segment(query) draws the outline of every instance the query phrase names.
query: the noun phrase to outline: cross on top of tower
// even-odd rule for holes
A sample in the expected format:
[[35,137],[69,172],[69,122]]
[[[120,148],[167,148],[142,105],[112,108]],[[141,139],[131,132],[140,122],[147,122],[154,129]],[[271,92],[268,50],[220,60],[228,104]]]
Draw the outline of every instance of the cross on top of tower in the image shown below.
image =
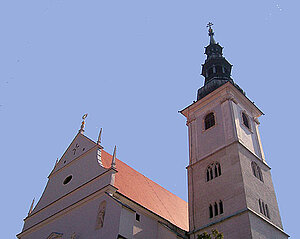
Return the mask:
[[211,28],[211,26],[215,25],[211,22],[210,21],[207,25],[207,27]]
[[214,24],[211,22],[209,22],[206,27],[208,27],[209,28],[208,33],[208,34],[210,37],[210,44],[216,44],[216,43],[213,37],[214,35],[213,29],[211,28]]

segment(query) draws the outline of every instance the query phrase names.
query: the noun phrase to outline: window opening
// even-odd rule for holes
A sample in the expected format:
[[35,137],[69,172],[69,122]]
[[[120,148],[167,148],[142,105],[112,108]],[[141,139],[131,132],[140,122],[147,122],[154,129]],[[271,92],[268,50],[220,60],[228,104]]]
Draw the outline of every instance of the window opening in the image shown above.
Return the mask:
[[260,213],[263,213],[262,209],[261,200],[259,198],[259,205]]
[[212,113],[210,113],[205,116],[205,121],[204,119],[205,123],[205,130],[209,129],[210,128],[215,125],[215,120],[214,113],[210,112]]
[[218,207],[217,203],[214,204],[214,208],[215,216],[219,215],[218,214]]
[[270,218],[269,213],[268,207],[267,204],[265,204],[266,214],[267,217]]
[[217,165],[215,165],[215,177],[218,177],[218,172]]
[[136,213],[136,221],[140,221],[140,215]]
[[66,177],[64,181],[63,182],[64,185],[68,184],[71,180],[72,179],[72,175],[69,175],[71,176]]
[[207,179],[208,182],[210,179],[209,175],[209,171],[208,168],[206,173]]
[[243,112],[242,111],[242,116],[243,124],[249,129],[250,129],[249,120],[247,115]]
[[213,209],[211,204],[209,207],[209,215],[211,219],[213,216]]
[[263,177],[262,172],[259,166],[254,162],[252,162],[251,165],[253,173],[253,175],[261,181],[263,182]]
[[222,73],[222,67],[219,65],[217,65],[216,68],[216,72],[218,73]]
[[219,177],[221,174],[221,168],[220,164],[217,164],[218,168]]
[[265,205],[263,201],[262,204],[262,206],[263,214],[266,215],[265,209]]
[[223,204],[221,200],[220,200],[219,204],[220,214],[223,214]]

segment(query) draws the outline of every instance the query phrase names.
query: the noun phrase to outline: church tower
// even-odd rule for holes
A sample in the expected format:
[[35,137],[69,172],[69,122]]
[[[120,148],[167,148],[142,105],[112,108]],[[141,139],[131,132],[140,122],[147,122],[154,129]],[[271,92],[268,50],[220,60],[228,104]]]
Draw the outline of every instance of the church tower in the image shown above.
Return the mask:
[[270,168],[265,159],[258,129],[259,123],[258,118],[264,113],[247,98],[244,92],[231,78],[231,70],[232,66],[223,55],[223,48],[215,41],[211,23],[208,23],[210,43],[204,50],[207,58],[202,66],[202,71],[201,75],[205,77],[205,85],[198,90],[197,101],[180,111],[187,119],[189,142],[189,164],[187,168],[188,176],[189,231],[190,239],[196,239],[198,235],[205,231],[209,232],[213,229],[217,229],[224,234],[224,238],[238,239],[243,238],[278,239],[289,238],[283,229],[270,171]]

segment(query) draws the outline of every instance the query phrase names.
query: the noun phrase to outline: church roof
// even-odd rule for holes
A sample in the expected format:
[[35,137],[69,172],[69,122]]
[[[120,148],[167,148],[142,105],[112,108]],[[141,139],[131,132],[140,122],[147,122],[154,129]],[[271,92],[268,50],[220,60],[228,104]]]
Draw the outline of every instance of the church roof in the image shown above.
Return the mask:
[[[117,170],[114,187],[118,188],[118,192],[156,214],[167,220],[178,227],[188,232],[188,203],[172,193],[167,190],[137,171],[132,168],[123,162],[117,159],[116,162],[116,170]],[[112,156],[108,153],[102,149],[102,154],[101,154],[103,166],[109,169],[111,162]]]

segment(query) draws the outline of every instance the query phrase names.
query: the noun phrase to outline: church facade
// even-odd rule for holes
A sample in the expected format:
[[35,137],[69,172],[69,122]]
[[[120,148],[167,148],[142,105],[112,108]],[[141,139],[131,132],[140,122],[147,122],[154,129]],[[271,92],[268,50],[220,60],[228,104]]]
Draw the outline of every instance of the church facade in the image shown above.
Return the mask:
[[189,141],[188,188],[188,203],[178,197],[116,158],[116,147],[112,155],[106,152],[101,145],[101,130],[97,142],[84,135],[85,116],[79,131],[48,177],[48,183],[37,205],[32,205],[24,221],[23,231],[16,236],[20,239],[81,238],[90,239],[97,238],[114,239],[118,238],[135,239],[180,239],[197,239],[197,235],[216,229],[224,234],[224,238],[284,239],[289,237],[283,229],[270,171],[270,168],[265,159],[258,130],[259,123],[258,119],[263,113],[246,96],[244,92],[231,78],[231,64],[223,57],[222,48],[214,39],[214,33],[209,23],[210,44],[204,49],[207,58],[201,70],[205,80],[204,86],[198,90],[197,101],[179,112],[187,118]]

